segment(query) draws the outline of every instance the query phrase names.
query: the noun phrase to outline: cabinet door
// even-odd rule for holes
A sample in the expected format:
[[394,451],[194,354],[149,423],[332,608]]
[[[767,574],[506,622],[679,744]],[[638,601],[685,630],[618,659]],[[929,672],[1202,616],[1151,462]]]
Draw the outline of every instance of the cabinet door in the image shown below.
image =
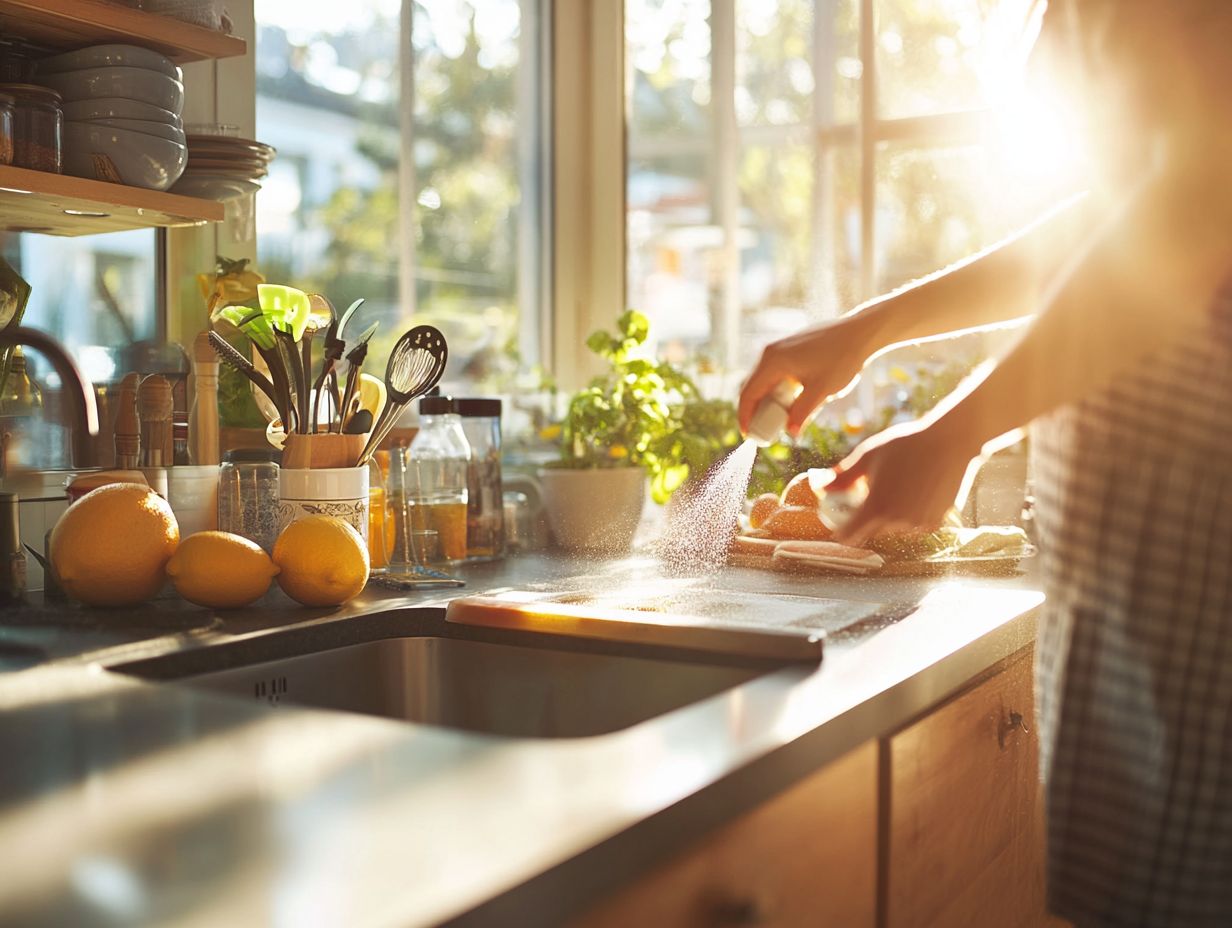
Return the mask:
[[1000,672],[888,739],[890,782],[889,790],[886,885],[886,925],[890,928],[965,928],[978,925],[1029,926],[1044,925],[1043,832],[1034,712],[1032,658],[1028,648]]
[[872,741],[836,761],[775,798],[710,834],[689,850],[599,904],[575,922],[573,928],[628,928],[632,926],[686,928],[834,926],[838,928],[871,928],[875,922],[876,866],[877,745]]

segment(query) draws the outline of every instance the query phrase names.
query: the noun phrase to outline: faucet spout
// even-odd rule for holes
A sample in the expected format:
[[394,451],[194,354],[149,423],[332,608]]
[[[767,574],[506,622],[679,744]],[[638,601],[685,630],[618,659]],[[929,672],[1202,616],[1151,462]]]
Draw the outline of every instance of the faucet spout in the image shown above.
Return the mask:
[[72,411],[71,431],[73,466],[78,467],[92,466],[96,463],[92,440],[100,433],[94,385],[85,377],[59,341],[39,330],[18,326],[0,330],[0,346],[19,345],[36,350],[47,358],[58,375]]

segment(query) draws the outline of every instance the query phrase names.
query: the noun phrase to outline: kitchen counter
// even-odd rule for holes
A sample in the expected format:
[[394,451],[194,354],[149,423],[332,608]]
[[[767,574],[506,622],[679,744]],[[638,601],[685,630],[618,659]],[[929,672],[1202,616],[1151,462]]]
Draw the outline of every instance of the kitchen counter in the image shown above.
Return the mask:
[[[750,570],[731,570],[710,582],[737,592],[772,592],[893,604],[899,618],[830,638],[822,665],[777,668],[725,692],[621,731],[585,738],[517,739],[284,705],[276,709],[171,683],[141,681],[105,668],[152,658],[182,674],[224,659],[240,664],[393,636],[440,633],[447,595],[370,593],[338,610],[306,610],[274,592],[253,608],[221,616],[168,599],[122,615],[35,604],[0,618],[0,694],[0,857],[0,923],[8,925],[461,925],[556,924],[673,854],[707,830],[756,805],[866,741],[894,730],[1034,641],[1034,611],[1043,599],[1029,580],[787,578]],[[468,593],[555,583],[628,588],[648,581],[655,566],[641,559],[583,561],[534,556],[467,568]]]

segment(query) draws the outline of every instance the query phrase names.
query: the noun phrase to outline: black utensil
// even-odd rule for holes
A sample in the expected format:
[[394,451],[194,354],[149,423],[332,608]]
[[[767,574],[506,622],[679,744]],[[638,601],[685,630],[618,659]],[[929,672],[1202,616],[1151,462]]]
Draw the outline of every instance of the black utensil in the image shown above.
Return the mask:
[[387,400],[363,450],[357,463],[364,464],[392,429],[404,407],[414,399],[426,393],[439,382],[445,370],[448,356],[447,343],[442,333],[433,326],[421,325],[411,329],[399,339],[389,357],[386,373]]
[[268,377],[257,371],[250,361],[217,333],[212,331],[208,333],[209,343],[221,361],[229,367],[243,375],[265,395],[269,398],[276,408],[279,406],[274,385]]
[[373,417],[371,411],[362,407],[353,415],[348,419],[344,430],[344,434],[360,435],[365,434],[371,429],[373,422]]
[[[338,337],[337,333],[340,326],[338,319],[334,317],[326,331],[324,341],[324,353],[321,371],[314,385],[313,392],[313,400],[312,421],[314,425],[318,420],[320,402],[324,386],[328,378],[333,377],[336,391],[336,377],[334,371],[337,361],[341,359],[347,344]],[[335,416],[341,420],[341,409],[335,406]],[[331,423],[330,431],[334,430]]]
[[359,373],[368,351],[369,343],[377,328],[378,323],[373,323],[360,337],[358,343],[346,356],[349,367],[346,382],[345,390],[338,408],[339,412],[339,431],[347,432],[346,421],[357,386]]

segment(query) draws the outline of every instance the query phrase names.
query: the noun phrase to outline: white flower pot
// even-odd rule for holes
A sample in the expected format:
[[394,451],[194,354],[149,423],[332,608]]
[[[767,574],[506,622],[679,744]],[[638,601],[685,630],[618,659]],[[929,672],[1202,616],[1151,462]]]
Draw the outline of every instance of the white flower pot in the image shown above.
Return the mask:
[[598,553],[620,553],[629,550],[641,517],[646,497],[646,475],[641,467],[627,467],[582,469],[542,468],[538,475],[542,490],[543,504],[554,538],[559,546],[569,550]]

